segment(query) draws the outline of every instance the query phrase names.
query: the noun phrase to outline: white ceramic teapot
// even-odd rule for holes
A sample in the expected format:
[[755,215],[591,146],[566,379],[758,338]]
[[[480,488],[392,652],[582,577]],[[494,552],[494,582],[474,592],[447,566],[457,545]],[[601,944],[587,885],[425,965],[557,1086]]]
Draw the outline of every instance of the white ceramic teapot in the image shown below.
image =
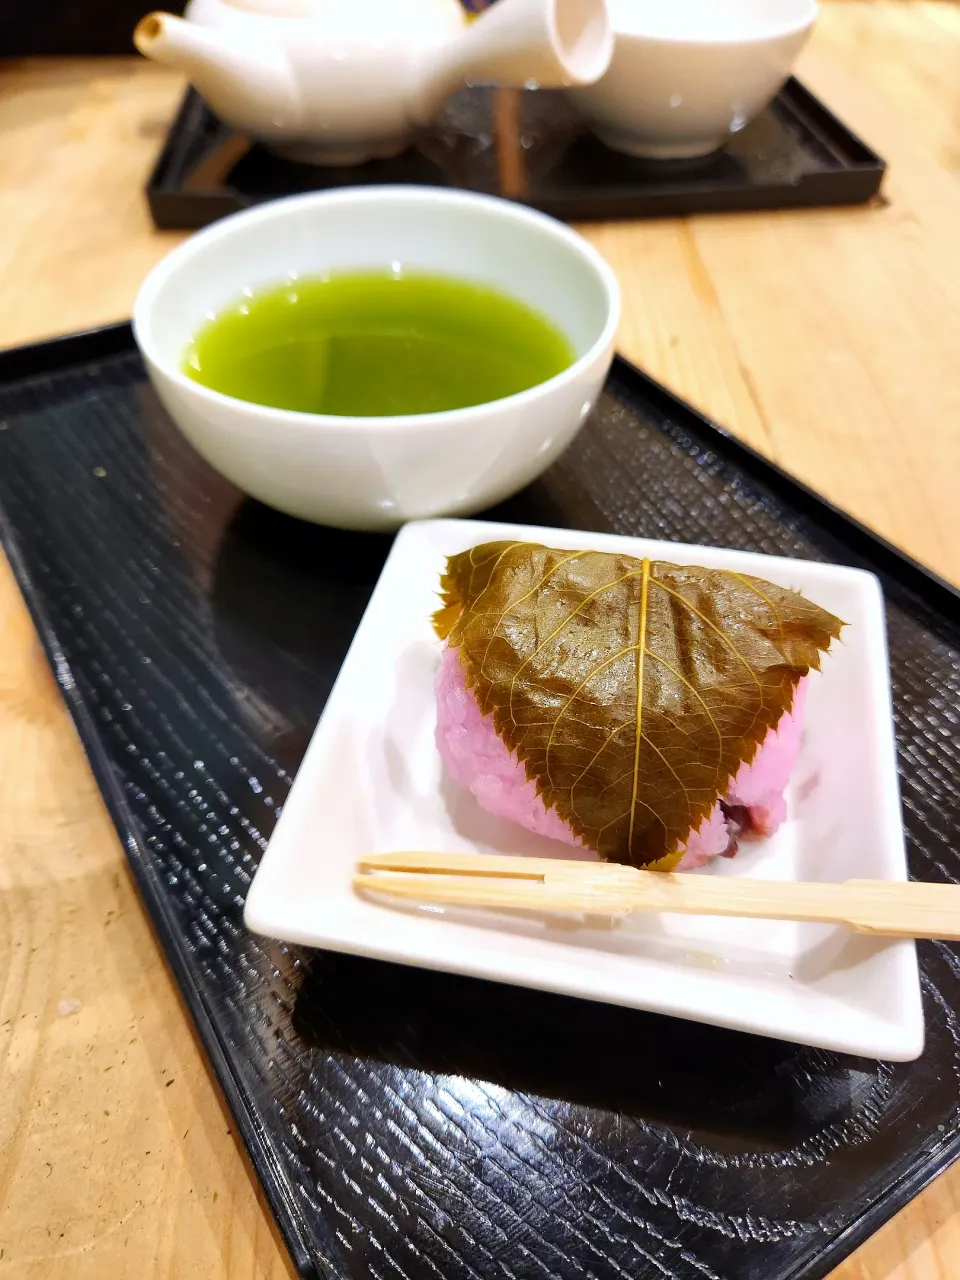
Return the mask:
[[140,53],[183,70],[220,118],[292,159],[321,164],[353,164],[400,153],[417,127],[429,122],[452,92],[468,82],[554,87],[592,84],[606,71],[614,48],[604,0],[500,0],[471,21],[457,0],[192,0],[183,19],[164,13],[151,13],[138,24],[133,39]]

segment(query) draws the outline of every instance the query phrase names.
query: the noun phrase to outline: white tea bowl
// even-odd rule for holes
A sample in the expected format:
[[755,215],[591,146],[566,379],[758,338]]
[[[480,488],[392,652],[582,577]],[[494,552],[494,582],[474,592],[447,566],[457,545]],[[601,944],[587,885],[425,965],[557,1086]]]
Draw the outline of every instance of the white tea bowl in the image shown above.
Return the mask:
[[711,153],[757,116],[770,102],[787,79],[818,15],[818,0],[609,0],[608,6],[615,37],[614,55],[609,69],[595,86],[571,90],[569,95],[596,135],[610,148],[635,156],[662,159],[693,158]]
[[[620,310],[619,289],[611,269],[584,239],[557,221],[513,203],[468,193],[418,187],[373,187],[312,194],[265,204],[219,221],[178,247],[154,268],[142,286],[134,307],[134,334],[162,405],[204,459],[247,493],[290,515],[348,529],[393,529],[414,518],[474,513],[507,497],[533,480],[562,453],[588,417],[609,371]],[[250,290],[330,273],[380,267],[433,273],[494,287],[543,314],[566,336],[574,352],[574,362],[559,374],[516,395],[458,410],[396,417],[346,417],[276,409],[234,398],[202,386],[183,371],[187,344],[209,318]]]

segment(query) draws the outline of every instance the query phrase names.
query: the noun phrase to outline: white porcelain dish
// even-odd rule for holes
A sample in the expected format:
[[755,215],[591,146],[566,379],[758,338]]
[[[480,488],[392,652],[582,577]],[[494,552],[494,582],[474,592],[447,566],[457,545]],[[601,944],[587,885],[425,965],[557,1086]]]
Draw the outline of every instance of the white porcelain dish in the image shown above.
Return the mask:
[[592,86],[571,90],[570,96],[595,132],[609,147],[635,156],[664,159],[691,158],[711,153],[758,115],[785,83],[819,13],[815,0],[645,0],[607,0],[616,46],[607,74]]
[[408,849],[569,855],[571,850],[493,818],[445,779],[434,741],[433,682],[441,651],[429,622],[445,557],[487,540],[526,539],[566,548],[586,547],[744,571],[792,587],[850,623],[811,684],[803,746],[788,796],[790,818],[774,838],[743,846],[736,858],[699,873],[783,879],[906,878],[881,593],[876,578],[857,569],[608,535],[462,521],[432,521],[408,525],[398,536],[289,796],[246,901],[245,920],[252,931],[284,940],[630,1006],[865,1056],[908,1061],[922,1052],[924,1034],[915,944],[875,939],[833,927],[792,923],[635,916],[618,923],[387,905],[359,898],[350,887],[354,863],[364,853]]
[[[513,203],[470,193],[418,187],[369,187],[311,194],[262,205],[216,222],[174,250],[147,276],[134,306],[134,333],[156,392],[176,423],[206,461],[248,493],[291,515],[348,529],[391,529],[409,520],[481,510],[516,492],[548,467],[568,445],[588,417],[610,368],[621,299],[614,274],[588,242],[559,222]],[[239,400],[201,386],[181,370],[186,344],[205,320],[249,289],[334,271],[376,267],[428,271],[495,286],[549,317],[568,337],[577,359],[562,373],[520,394],[461,410],[405,417],[343,417],[279,410]]]

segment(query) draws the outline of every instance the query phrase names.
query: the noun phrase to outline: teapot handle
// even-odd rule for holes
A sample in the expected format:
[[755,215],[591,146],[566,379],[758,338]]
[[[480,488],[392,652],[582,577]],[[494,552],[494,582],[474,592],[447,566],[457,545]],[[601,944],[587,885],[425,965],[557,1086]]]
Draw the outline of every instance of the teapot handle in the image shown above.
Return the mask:
[[470,22],[456,44],[457,59],[463,80],[487,82],[514,87],[532,86],[550,88],[589,85],[600,79],[608,68],[613,52],[614,39],[605,0],[460,0],[480,12],[474,21]]

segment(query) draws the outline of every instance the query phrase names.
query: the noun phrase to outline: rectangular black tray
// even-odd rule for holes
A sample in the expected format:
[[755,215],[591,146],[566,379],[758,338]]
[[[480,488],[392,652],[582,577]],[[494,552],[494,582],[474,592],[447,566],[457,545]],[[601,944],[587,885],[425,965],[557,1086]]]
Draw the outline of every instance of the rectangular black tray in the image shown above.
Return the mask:
[[347,186],[394,183],[448,186],[510,197],[566,220],[652,217],[712,212],[864,203],[879,192],[886,164],[793,78],[769,108],[716,154],[699,161],[655,162],[632,159],[609,150],[588,132],[561,93],[468,89],[452,98],[434,124],[401,157],[350,168],[319,168],[285,161],[222,124],[193,89],[188,91],[148,185],[147,194],[154,222],[160,228],[195,228],[260,201],[294,193]]
[[[0,355],[0,530],[7,550],[129,856],[131,868],[301,1276],[359,1280],[779,1280],[821,1277],[960,1153],[960,954],[954,945],[920,946],[928,1047],[917,1063],[880,1064],[642,1013],[261,941],[243,930],[241,905],[263,847],[391,541],[307,526],[245,500],[198,459],[157,404],[126,326],[122,326]],[[596,414],[566,454],[541,480],[494,513],[501,518],[699,542],[867,566],[882,577],[886,598],[904,816],[914,874],[953,882],[960,874],[959,686],[960,595],[619,360]]]

